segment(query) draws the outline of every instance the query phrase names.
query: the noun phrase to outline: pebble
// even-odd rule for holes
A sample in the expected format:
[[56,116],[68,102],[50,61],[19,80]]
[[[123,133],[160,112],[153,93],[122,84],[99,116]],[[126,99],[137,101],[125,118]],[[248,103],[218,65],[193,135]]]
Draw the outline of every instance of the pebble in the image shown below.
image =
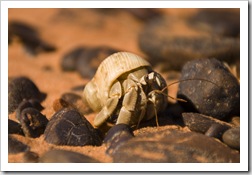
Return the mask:
[[22,111],[26,108],[30,107],[35,109],[39,111],[40,111],[45,108],[43,108],[43,106],[39,103],[40,102],[34,99],[30,99],[28,100],[24,99],[18,106],[16,110],[16,117],[19,121],[20,120],[20,116]]
[[39,159],[39,155],[37,153],[30,151],[26,151],[23,156],[23,159],[24,163],[37,163]]
[[[182,114],[184,111],[184,109],[178,103],[172,104],[169,103],[164,111],[158,113],[157,116],[159,126],[173,125],[184,126],[184,123],[182,118]],[[155,127],[157,126],[156,117],[153,117],[152,119],[145,121],[141,121],[138,127],[134,128],[135,129],[144,128],[142,127],[147,127],[152,126],[150,127]]]
[[24,133],[23,132],[20,124],[10,119],[8,119],[8,134],[15,134],[24,135]]
[[71,91],[82,92],[85,86],[85,85],[82,84],[82,85],[73,86],[71,89]]
[[239,150],[240,150],[240,127],[234,127],[236,128],[232,128],[228,130],[223,134],[222,138],[224,143],[225,143],[232,148]]
[[48,119],[36,109],[34,108],[29,107],[24,109],[23,109],[19,117],[19,121],[22,127],[22,129],[26,137],[30,137],[34,138],[38,137],[42,134],[43,134],[45,129],[48,122]]
[[240,156],[237,151],[233,150],[221,143],[210,137],[194,132],[187,132],[176,130],[172,130],[166,129],[168,130],[153,132],[155,133],[145,133],[140,136],[135,137],[131,139],[119,147],[113,155],[112,155],[114,163],[221,163],[240,162]]
[[64,55],[61,61],[61,69],[64,71],[75,71],[76,69],[76,64],[78,59],[85,53],[86,49],[83,47],[78,47],[73,50],[72,50]]
[[240,127],[240,117],[236,116],[234,116],[233,118],[232,116],[230,123],[236,126],[236,127]]
[[[164,16],[162,17],[154,18],[149,21],[145,26],[142,32],[140,33],[138,42],[140,48],[150,59],[150,63],[154,66],[160,65],[162,71],[173,70],[178,70],[180,71],[184,64],[189,61],[201,58],[209,58],[214,57],[220,60],[225,61],[228,63],[232,63],[239,59],[240,51],[240,43],[239,38],[235,38],[218,36],[212,36],[207,30],[199,29],[188,24],[186,20],[177,18],[173,18],[168,16]],[[183,29],[189,31],[184,34]]]
[[81,97],[81,96],[78,95],[73,93],[64,93],[61,97],[61,98],[54,100],[53,104],[53,108],[55,112],[56,112],[64,108],[71,108],[75,109],[81,113],[83,115],[87,114],[92,112],[92,109],[85,103],[83,101]]
[[231,37],[239,37],[240,33],[240,11],[236,9],[218,9],[214,8],[216,9],[204,9],[200,10],[194,15],[190,18],[188,22],[199,29],[205,29],[207,28],[212,35],[222,36]]
[[[71,106],[78,110],[82,115],[87,114],[92,112],[92,110],[89,106],[84,103],[81,96],[77,94],[69,92],[65,93],[61,95],[61,99],[67,102],[67,103],[71,104]],[[85,88],[82,88],[82,92],[83,90]]]
[[192,131],[202,133],[208,136],[213,137],[220,139],[222,136],[222,135],[226,130],[231,128],[232,126],[232,125],[226,122],[216,119],[212,117],[197,113],[183,113],[182,115],[185,125]]
[[61,98],[54,100],[53,103],[53,108],[55,112],[56,112],[64,108],[71,108],[72,107],[71,104],[70,104],[66,101]]
[[94,75],[98,67],[103,60],[109,56],[119,51],[116,49],[105,46],[98,46],[100,47],[96,47],[88,49],[77,61],[77,67],[76,65],[77,70],[82,77],[85,78],[92,78]]
[[51,44],[45,42],[40,38],[39,34],[36,29],[29,24],[19,21],[10,21],[9,24],[8,30],[9,34],[9,38],[8,40],[10,45],[12,43],[13,39],[13,37],[18,37],[20,41],[24,44],[24,46],[28,52],[29,53],[34,56],[41,52],[51,52],[56,50],[56,47]]
[[45,153],[39,160],[40,163],[98,163],[100,162],[90,157],[76,152],[64,150],[54,149],[55,150],[51,150]]
[[8,135],[8,154],[15,154],[19,153],[24,152],[30,149],[29,146],[28,146],[25,144],[12,137],[11,135]]
[[40,102],[44,100],[46,98],[46,94],[39,91],[38,87],[35,85],[33,81],[26,77],[20,76],[22,77],[17,77],[13,79],[9,80],[8,87],[8,112],[10,113],[14,112],[19,105],[23,100],[29,100],[34,99]]
[[151,19],[152,18],[154,18],[162,15],[162,13],[156,9],[152,8],[126,8],[123,10],[125,10],[131,14],[138,19],[143,21],[147,21]]
[[182,70],[181,80],[177,96],[177,97],[185,100],[188,102],[179,102],[188,112],[198,112],[218,119],[223,120],[234,115],[239,115],[240,109],[240,86],[238,81],[220,61],[216,59],[200,59],[192,61],[185,64]]
[[45,139],[47,142],[52,144],[59,145],[66,145],[79,146],[90,145],[97,146],[101,145],[102,141],[99,134],[97,130],[95,130],[85,117],[80,114],[77,110],[70,108],[64,108],[54,114],[47,125],[47,126],[44,133]]
[[94,75],[100,63],[107,57],[116,52],[118,52],[118,50],[105,46],[98,46],[96,47],[91,48],[83,47],[78,47],[69,52],[64,56],[63,57],[61,61],[61,67],[63,71],[75,71],[75,70],[84,78],[92,78]]
[[118,124],[114,126],[108,131],[108,132],[105,138],[104,139],[104,144],[106,144],[107,150],[106,148],[106,153],[110,155],[121,145],[125,142],[134,137],[133,131],[132,130],[129,125],[123,124]]
[[225,126],[224,126],[218,123],[214,123],[214,125],[213,123],[205,133],[206,136],[213,137],[220,139],[221,139],[222,136],[224,132],[228,129],[230,128]]

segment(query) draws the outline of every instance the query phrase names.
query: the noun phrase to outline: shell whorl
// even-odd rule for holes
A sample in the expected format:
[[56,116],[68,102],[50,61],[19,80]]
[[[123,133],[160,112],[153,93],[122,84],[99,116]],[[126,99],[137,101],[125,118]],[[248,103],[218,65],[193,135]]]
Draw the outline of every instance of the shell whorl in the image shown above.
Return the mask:
[[[89,83],[93,83],[92,87],[93,86],[100,89],[100,90],[95,91],[98,93],[94,94],[85,94],[85,87],[84,91],[84,95],[88,95],[90,99],[95,94],[98,100],[99,98],[101,106],[103,106],[108,98],[109,91],[111,87],[115,80],[123,74],[132,70],[142,67],[150,67],[150,63],[144,59],[132,53],[126,52],[120,52],[113,54],[108,57],[101,63],[96,72],[96,73],[93,78],[87,85],[87,88]],[[93,108],[92,106],[89,107]]]

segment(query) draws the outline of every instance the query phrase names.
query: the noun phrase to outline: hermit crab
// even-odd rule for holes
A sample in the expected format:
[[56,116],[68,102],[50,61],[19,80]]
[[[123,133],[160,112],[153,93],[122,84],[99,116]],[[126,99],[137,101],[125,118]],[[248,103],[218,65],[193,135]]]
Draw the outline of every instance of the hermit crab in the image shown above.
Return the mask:
[[87,83],[84,89],[82,97],[85,102],[95,111],[98,113],[94,120],[94,126],[99,127],[107,121],[115,122],[115,124],[126,124],[131,126],[138,125],[141,121],[148,120],[156,116],[156,122],[157,120],[157,113],[163,111],[167,105],[167,84],[163,77],[152,69],[151,65],[144,59],[132,53],[126,52],[118,52],[106,58],[99,66],[96,73],[90,82]]

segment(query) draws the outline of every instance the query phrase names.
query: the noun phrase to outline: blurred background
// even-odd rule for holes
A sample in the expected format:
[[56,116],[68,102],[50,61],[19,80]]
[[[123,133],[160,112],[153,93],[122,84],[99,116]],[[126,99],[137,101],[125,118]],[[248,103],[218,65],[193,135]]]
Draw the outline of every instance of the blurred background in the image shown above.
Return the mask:
[[[68,90],[72,86],[82,85],[92,78],[101,61],[114,52],[123,51],[128,51],[139,55],[146,59],[153,65],[154,69],[162,74],[169,83],[179,78],[182,66],[188,61],[201,58],[216,58],[225,62],[229,65],[233,72],[239,76],[240,50],[240,13],[239,8],[235,9],[186,9],[153,9],[143,8],[139,9],[135,8],[129,9],[56,9],[52,8],[48,9],[32,9],[17,8],[13,9],[9,9],[9,62],[9,77],[14,76],[27,76],[37,83],[41,88],[58,94],[62,92],[64,88]],[[175,97],[175,90],[171,89],[169,94]]]
[[[42,112],[49,120],[55,112],[53,108],[53,102],[61,97],[62,94],[73,91],[80,94],[83,89],[85,84],[92,78],[101,61],[113,53],[120,51],[129,51],[141,56],[153,65],[153,69],[160,73],[166,80],[168,84],[180,79],[181,69],[185,63],[193,59],[210,58],[216,58],[227,63],[234,74],[239,78],[240,56],[240,13],[239,9],[147,9],[77,9],[57,9],[53,8],[47,9],[43,8],[33,9],[16,8],[14,9],[9,9],[8,16],[8,77],[11,78],[21,76],[25,76],[29,78],[36,84],[39,89],[47,95],[45,100],[41,103],[44,108]],[[21,137],[20,139],[25,143],[29,143],[32,148],[41,155],[47,149],[47,145],[41,137],[32,141],[27,140]],[[178,84],[169,87],[168,93],[172,97],[176,97]],[[9,162],[17,162],[19,155],[9,156]],[[95,115],[85,115],[91,124]],[[8,119],[17,120],[13,112]],[[40,147],[37,145],[46,145]]]

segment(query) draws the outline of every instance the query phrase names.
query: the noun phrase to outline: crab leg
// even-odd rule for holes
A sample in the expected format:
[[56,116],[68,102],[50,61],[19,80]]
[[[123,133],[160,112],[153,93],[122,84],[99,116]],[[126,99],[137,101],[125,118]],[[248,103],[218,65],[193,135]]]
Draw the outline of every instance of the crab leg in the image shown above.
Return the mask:
[[126,91],[125,95],[124,96],[122,104],[122,108],[120,110],[117,120],[116,124],[124,123],[128,124],[132,123],[132,120],[134,120],[134,113],[137,107],[138,93],[138,87],[136,83],[132,80],[131,79],[127,79],[123,82],[123,86]]
[[122,90],[121,85],[119,81],[118,81],[112,86],[109,97],[101,111],[99,112],[95,118],[94,122],[94,126],[98,127],[102,125],[113,113],[115,111],[122,94]]

